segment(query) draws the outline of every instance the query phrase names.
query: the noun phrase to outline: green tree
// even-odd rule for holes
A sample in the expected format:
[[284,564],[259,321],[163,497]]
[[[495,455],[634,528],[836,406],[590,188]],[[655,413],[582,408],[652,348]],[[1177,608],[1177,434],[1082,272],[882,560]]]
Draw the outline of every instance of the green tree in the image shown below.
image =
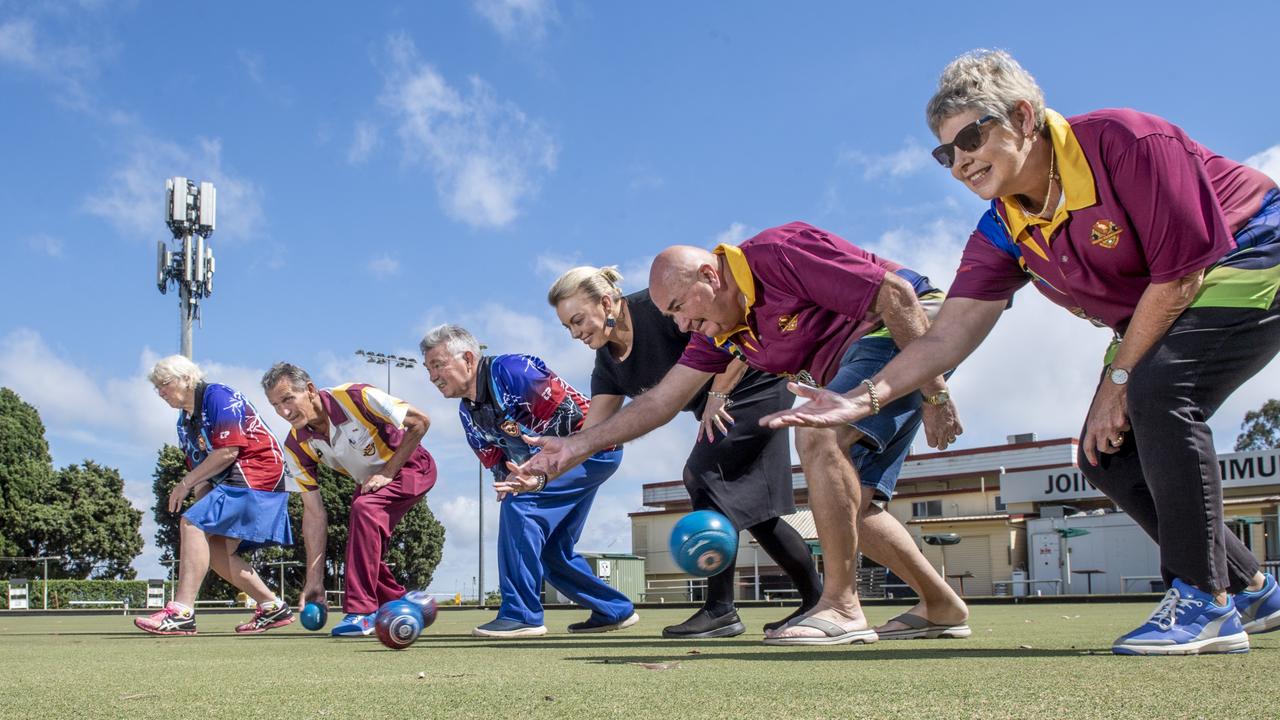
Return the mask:
[[117,470],[87,460],[58,470],[53,481],[37,493],[38,502],[31,515],[31,554],[46,556],[62,555],[71,559],[50,570],[50,576],[81,579],[132,579],[137,575],[131,562],[141,552],[144,542],[140,531],[142,512],[133,508],[124,495],[124,481]]
[[1235,447],[1235,451],[1262,450],[1280,448],[1280,400],[1272,399],[1265,402],[1260,409],[1246,413]]
[[[144,544],[140,533],[141,513],[133,508],[124,495],[124,481],[117,470],[88,461],[54,471],[39,413],[8,388],[0,388],[0,554],[8,556],[68,556],[70,562],[49,564],[50,576],[78,579],[134,578],[135,572],[130,565]],[[0,576],[32,573],[31,562],[12,561],[0,564]]]
[[[51,482],[53,474],[52,462],[45,436],[45,429],[37,411],[9,388],[0,388],[0,556],[27,556],[23,533],[28,526],[29,514],[38,490]],[[30,564],[19,562],[0,562],[0,577],[30,574]]]

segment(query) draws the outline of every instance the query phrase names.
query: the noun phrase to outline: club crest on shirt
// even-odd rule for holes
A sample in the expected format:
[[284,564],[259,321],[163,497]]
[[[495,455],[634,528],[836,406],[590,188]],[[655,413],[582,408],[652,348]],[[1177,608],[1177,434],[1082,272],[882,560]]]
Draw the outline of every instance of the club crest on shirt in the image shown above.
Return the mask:
[[1122,231],[1113,221],[1103,219],[1098,221],[1093,225],[1090,234],[1091,243],[1106,249],[1113,249],[1117,246],[1120,235]]
[[506,434],[512,437],[518,437],[521,433],[518,424],[512,420],[506,420],[500,425],[500,429]]
[[778,317],[778,330],[783,333],[793,332],[797,328],[798,322],[798,314],[788,315],[785,314]]
[[363,450],[363,455],[366,457],[372,457],[375,453],[375,446],[373,442],[370,442]]

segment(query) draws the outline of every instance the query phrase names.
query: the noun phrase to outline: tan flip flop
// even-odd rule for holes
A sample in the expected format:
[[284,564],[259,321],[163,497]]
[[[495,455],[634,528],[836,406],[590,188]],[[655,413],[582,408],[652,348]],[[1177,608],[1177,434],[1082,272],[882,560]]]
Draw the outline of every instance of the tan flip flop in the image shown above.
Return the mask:
[[801,645],[869,644],[878,641],[877,633],[871,629],[848,630],[835,623],[815,617],[807,616],[789,623],[786,627],[803,627],[815,629],[824,634],[820,636],[789,636],[765,638],[763,642],[769,645],[793,646]]
[[973,633],[967,624],[951,625],[936,624],[918,615],[911,613],[902,613],[884,624],[887,625],[895,621],[908,627],[897,630],[877,630],[878,637],[885,640],[926,639],[958,639],[968,637]]

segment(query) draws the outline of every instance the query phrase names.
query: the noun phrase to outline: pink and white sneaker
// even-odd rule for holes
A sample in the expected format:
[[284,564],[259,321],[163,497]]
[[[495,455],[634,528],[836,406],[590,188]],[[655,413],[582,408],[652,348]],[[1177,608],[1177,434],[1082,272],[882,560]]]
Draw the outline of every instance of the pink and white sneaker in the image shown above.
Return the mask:
[[185,612],[174,603],[170,602],[161,610],[149,616],[134,619],[135,626],[144,631],[155,635],[174,636],[188,636],[197,634],[194,612]]
[[293,613],[288,605],[282,602],[278,606],[267,609],[261,604],[257,607],[251,620],[236,627],[235,632],[243,634],[252,634],[264,632],[269,629],[284,626],[290,624],[294,621]]

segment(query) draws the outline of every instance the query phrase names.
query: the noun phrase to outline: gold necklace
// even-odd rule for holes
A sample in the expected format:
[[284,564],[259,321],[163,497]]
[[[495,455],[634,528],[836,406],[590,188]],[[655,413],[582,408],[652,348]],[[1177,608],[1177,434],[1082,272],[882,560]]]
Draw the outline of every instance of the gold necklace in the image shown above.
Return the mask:
[[[1039,212],[1035,214],[1038,217],[1043,217],[1048,208],[1053,195],[1052,191],[1055,178],[1055,164],[1056,154],[1050,145],[1050,154],[1049,182],[1045,201]],[[1019,201],[1023,208],[1024,212],[1030,212],[1024,203]]]

